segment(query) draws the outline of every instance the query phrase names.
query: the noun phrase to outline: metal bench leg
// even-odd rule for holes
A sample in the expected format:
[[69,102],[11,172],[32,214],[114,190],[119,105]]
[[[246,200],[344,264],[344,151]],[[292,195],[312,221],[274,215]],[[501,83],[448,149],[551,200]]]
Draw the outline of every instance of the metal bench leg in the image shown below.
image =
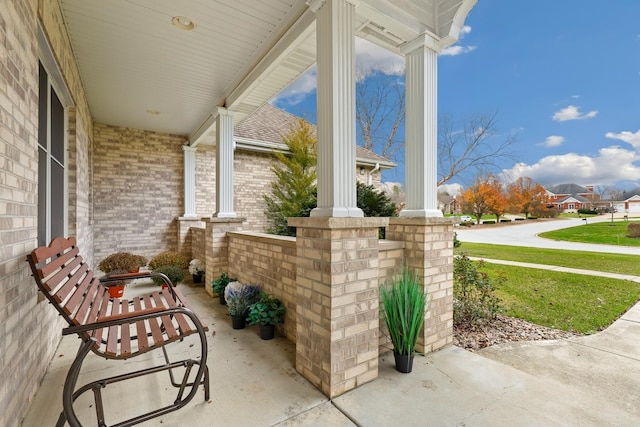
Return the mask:
[[74,391],[81,369],[83,361],[91,349],[97,342],[95,338],[91,338],[87,341],[84,341],[81,345],[77,355],[73,362],[65,380],[63,391],[63,410],[56,425],[63,426],[65,421],[68,421],[71,427],[82,427],[82,425],[78,419],[73,409]]

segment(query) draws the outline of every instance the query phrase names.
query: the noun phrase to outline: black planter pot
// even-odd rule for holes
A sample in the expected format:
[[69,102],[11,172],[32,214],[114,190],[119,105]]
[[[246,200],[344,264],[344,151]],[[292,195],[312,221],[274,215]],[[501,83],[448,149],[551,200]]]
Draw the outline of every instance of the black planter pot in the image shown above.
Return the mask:
[[270,340],[274,338],[275,334],[275,325],[260,325],[259,328],[260,334],[260,338],[264,340]]
[[202,279],[203,275],[202,274],[198,274],[196,275],[192,275],[193,281],[194,284],[198,283],[202,283]]
[[246,325],[246,316],[239,316],[231,315],[232,325],[233,329],[244,329]]
[[219,293],[220,303],[222,305],[227,305],[227,303],[224,295],[224,291],[223,291]]
[[398,353],[394,351],[395,364],[396,370],[402,373],[408,373],[412,372],[413,361],[414,359],[414,354],[408,355],[403,355]]

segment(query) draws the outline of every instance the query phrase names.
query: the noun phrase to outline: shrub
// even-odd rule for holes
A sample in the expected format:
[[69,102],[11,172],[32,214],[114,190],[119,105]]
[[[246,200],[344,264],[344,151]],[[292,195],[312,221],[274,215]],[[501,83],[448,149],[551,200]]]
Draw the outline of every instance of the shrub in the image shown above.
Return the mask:
[[500,310],[499,300],[494,294],[495,284],[499,285],[504,282],[505,278],[499,278],[495,279],[491,278],[484,272],[478,271],[482,266],[482,260],[477,267],[466,255],[464,255],[454,257],[454,323],[459,324],[468,323],[475,324],[487,320],[493,319]]
[[[184,271],[181,267],[167,265],[159,267],[153,270],[153,272],[165,274],[169,279],[173,285],[176,285],[182,281],[184,277]],[[165,283],[163,279],[157,277],[153,277],[152,279],[156,285],[161,285]]]
[[111,273],[115,271],[126,272],[134,271],[137,269],[146,265],[147,260],[144,256],[136,255],[126,252],[118,252],[108,256],[99,263],[98,268],[102,271],[107,274]]
[[179,268],[184,269],[188,268],[189,262],[186,257],[181,254],[177,252],[168,251],[159,254],[152,259],[149,263],[149,265],[154,271],[161,267],[168,266],[174,266]]
[[494,224],[497,222],[494,220],[483,220],[482,223],[485,224]]
[[285,308],[280,300],[267,294],[266,292],[262,292],[259,300],[249,306],[249,310],[247,320],[250,325],[276,325],[283,322],[284,316]]
[[457,237],[457,233],[454,232],[453,242],[454,248],[456,248],[460,247],[462,243]]
[[598,214],[598,212],[594,210],[590,209],[583,208],[579,209],[578,208],[578,213],[581,214],[590,215],[594,215]]
[[627,229],[627,237],[634,238],[640,238],[640,223],[636,223],[632,222],[628,224]]

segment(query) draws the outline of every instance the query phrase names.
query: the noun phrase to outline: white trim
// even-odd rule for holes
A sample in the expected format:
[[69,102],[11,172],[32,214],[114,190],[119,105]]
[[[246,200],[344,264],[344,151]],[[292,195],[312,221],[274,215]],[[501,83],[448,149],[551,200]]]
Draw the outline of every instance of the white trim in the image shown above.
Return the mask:
[[53,87],[65,108],[70,107],[75,105],[73,98],[67,86],[58,63],[53,55],[53,51],[39,20],[38,21],[38,32],[37,36],[38,40],[38,56],[49,77],[50,83]]

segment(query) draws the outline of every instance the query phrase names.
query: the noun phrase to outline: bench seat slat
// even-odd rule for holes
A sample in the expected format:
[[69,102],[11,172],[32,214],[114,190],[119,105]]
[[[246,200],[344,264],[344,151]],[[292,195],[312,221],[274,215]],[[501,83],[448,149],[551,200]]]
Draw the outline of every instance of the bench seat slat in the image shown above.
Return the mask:
[[[192,330],[188,322],[185,317],[181,314],[176,314],[175,318],[178,324],[180,330],[182,334],[189,334]],[[171,291],[167,288],[162,289],[163,295],[168,304],[169,308],[174,308],[179,306],[172,298]],[[178,290],[174,288],[174,292]]]
[[[161,317],[162,326],[170,341],[171,340],[175,339],[179,336],[172,322],[171,316],[167,315]],[[156,306],[166,306],[160,294],[156,292],[152,294],[152,298],[154,299]]]
[[[162,336],[162,332],[159,324],[157,318],[152,318],[147,321],[151,330],[151,334],[153,339],[153,346],[156,346],[163,341]],[[151,303],[151,296],[146,294],[143,298],[145,307],[151,307],[155,306]]]
[[[138,346],[138,352],[144,352],[148,351],[149,347],[147,332],[145,325],[145,321],[136,321],[136,327]],[[134,309],[137,313],[143,310],[142,303],[142,299],[139,297],[133,300]]]
[[[122,325],[121,330],[121,354],[123,358],[128,357],[131,353],[131,338],[130,334],[131,330],[131,325],[127,323]],[[125,300],[121,302],[121,314],[125,315],[129,314],[129,302]]]

